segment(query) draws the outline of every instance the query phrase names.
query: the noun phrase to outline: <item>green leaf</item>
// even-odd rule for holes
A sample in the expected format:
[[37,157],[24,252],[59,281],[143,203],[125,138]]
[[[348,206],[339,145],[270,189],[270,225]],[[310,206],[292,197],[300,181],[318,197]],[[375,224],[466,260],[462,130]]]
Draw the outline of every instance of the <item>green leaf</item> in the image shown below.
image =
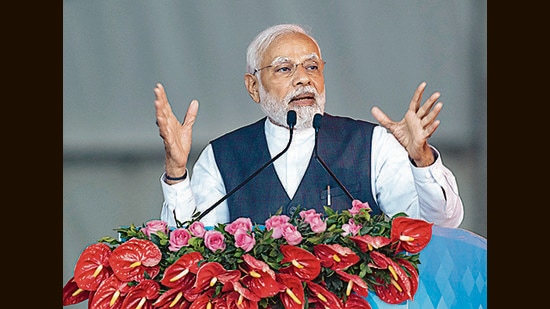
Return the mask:
[[101,238],[97,241],[99,242],[102,243],[100,242],[108,243],[112,245],[117,245],[123,243],[112,237],[106,236]]
[[336,212],[334,211],[335,210],[327,206],[324,206],[324,211],[327,216],[331,216],[336,214]]

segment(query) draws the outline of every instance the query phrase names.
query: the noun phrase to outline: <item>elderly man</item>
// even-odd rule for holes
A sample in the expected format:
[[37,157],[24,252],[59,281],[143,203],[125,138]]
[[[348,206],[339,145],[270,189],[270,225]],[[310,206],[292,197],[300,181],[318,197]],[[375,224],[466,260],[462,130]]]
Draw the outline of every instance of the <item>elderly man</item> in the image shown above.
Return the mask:
[[[437,91],[421,104],[426,83],[421,83],[415,91],[405,116],[400,122],[393,121],[377,107],[372,108],[372,113],[380,125],[361,120],[330,115],[324,112],[325,106],[324,62],[317,41],[298,25],[283,24],[271,27],[258,34],[247,48],[247,71],[243,81],[252,100],[260,105],[266,116],[256,122],[237,129],[211,141],[202,152],[193,168],[193,177],[188,177],[187,164],[192,142],[192,129],[198,110],[198,100],[191,101],[182,124],[173,113],[161,83],[154,88],[157,125],[165,147],[165,171],[160,179],[164,197],[160,218],[175,226],[177,221],[187,221],[195,211],[208,212],[201,220],[208,225],[230,222],[239,217],[248,217],[260,225],[282,207],[283,214],[291,215],[296,208],[322,210],[326,204],[338,211],[351,208],[353,198],[369,204],[374,213],[382,212],[390,216],[400,212],[444,226],[458,227],[463,219],[463,207],[453,173],[443,165],[440,154],[428,141],[439,125],[437,117],[442,107]],[[243,185],[246,179],[277,155],[281,156]],[[296,125],[286,122],[289,109],[297,114]],[[315,114],[322,115],[322,127],[313,127]],[[290,138],[292,142],[283,153]]]

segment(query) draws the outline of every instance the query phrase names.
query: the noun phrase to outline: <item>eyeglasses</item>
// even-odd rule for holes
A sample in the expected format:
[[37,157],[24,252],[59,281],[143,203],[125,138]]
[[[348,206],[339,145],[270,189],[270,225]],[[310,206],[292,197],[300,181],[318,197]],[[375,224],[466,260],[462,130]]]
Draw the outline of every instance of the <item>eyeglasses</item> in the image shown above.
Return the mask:
[[289,61],[277,62],[273,63],[269,65],[259,69],[255,69],[253,75],[260,71],[269,68],[272,73],[277,77],[289,77],[293,75],[296,71],[299,65],[303,67],[308,75],[315,76],[320,76],[322,73],[326,62],[320,59],[308,59],[301,63],[293,63]]

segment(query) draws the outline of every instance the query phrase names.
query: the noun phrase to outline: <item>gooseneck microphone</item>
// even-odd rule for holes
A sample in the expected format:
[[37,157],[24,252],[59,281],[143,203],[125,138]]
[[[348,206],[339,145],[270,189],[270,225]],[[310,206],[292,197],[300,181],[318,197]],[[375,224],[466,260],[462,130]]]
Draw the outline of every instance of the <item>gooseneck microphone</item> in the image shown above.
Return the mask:
[[321,157],[318,156],[318,133],[321,125],[322,115],[318,113],[314,115],[313,122],[313,127],[315,130],[315,139],[314,152],[314,156],[317,160],[330,175],[337,183],[342,189],[350,199],[352,201],[355,199],[347,189],[336,176],[333,172],[324,161]]
[[288,143],[284,149],[247,178],[215,203],[208,208],[203,212],[196,218],[197,222],[199,220],[224,201],[255,177],[259,174],[266,168],[285,153],[289,148],[292,141],[294,125],[295,127],[297,120],[296,112],[293,110],[289,110],[287,113],[287,122],[289,129],[290,134]]

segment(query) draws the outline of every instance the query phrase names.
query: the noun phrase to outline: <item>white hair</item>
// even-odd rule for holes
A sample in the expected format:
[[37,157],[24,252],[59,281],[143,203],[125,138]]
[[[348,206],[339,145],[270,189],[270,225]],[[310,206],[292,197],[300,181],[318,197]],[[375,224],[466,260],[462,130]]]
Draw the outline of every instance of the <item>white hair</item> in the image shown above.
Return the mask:
[[257,69],[260,63],[261,58],[264,52],[275,39],[282,35],[292,33],[301,33],[307,35],[316,45],[320,54],[320,48],[317,42],[302,26],[294,24],[280,24],[268,28],[259,33],[248,46],[246,56],[246,72],[253,74],[255,69]]

